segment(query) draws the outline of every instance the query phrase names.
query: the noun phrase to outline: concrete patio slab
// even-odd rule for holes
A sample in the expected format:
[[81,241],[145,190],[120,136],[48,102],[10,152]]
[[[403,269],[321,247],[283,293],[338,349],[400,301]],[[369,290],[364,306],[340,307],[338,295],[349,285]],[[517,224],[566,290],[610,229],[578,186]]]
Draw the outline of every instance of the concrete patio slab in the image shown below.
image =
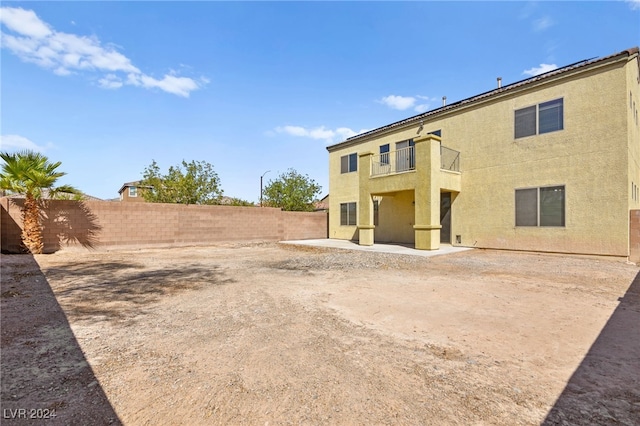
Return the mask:
[[443,245],[437,250],[418,250],[407,245],[388,243],[377,243],[370,246],[362,246],[355,242],[347,240],[331,239],[311,239],[307,240],[297,240],[281,241],[281,243],[287,244],[302,245],[353,250],[388,253],[427,257],[455,253],[470,250],[473,248],[463,247],[455,247],[447,244]]

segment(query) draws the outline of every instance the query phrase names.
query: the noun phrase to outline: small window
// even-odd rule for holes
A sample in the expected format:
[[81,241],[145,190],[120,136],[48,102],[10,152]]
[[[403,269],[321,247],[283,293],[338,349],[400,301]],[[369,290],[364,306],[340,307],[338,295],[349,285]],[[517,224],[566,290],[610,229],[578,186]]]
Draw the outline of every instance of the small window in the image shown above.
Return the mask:
[[133,186],[130,186],[129,189],[129,197],[137,197],[137,187]]
[[515,111],[515,139],[519,138],[561,130],[563,129],[563,98],[520,109]]
[[539,134],[547,133],[564,129],[563,128],[563,100],[560,99],[539,104]]
[[537,211],[537,188],[531,188],[529,189],[521,189],[515,191],[516,215],[516,226],[538,226]]
[[380,146],[380,163],[383,164],[389,164],[389,156],[390,146],[389,144],[385,144]]
[[358,154],[354,153],[349,155],[343,156],[341,158],[341,173],[348,173],[357,171],[357,155]]
[[537,106],[532,106],[515,111],[515,138],[519,138],[534,135],[536,134],[536,119],[537,115],[536,112]]
[[564,186],[557,186],[553,187],[540,188],[540,226],[550,226],[561,227],[565,226]]
[[561,227],[565,227],[565,190],[564,186],[549,187],[518,189],[515,191],[516,217],[516,226],[538,226]]
[[440,137],[441,137],[441,129],[427,133],[430,134],[434,135]]
[[350,203],[340,203],[340,224],[343,226],[347,226],[356,225],[356,202]]

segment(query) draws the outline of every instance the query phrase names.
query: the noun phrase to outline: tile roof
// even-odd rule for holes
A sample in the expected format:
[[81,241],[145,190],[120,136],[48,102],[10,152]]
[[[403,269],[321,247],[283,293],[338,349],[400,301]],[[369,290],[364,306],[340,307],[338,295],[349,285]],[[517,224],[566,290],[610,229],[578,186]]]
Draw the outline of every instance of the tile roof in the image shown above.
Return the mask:
[[513,90],[533,83],[551,78],[583,67],[590,66],[597,63],[606,61],[619,56],[631,56],[639,53],[639,47],[635,47],[604,57],[587,59],[570,64],[542,74],[500,87],[491,90],[451,104],[440,107],[378,128],[351,137],[339,143],[327,147],[327,151],[334,148],[380,132],[407,124],[413,123],[438,114],[494,96],[498,94]]

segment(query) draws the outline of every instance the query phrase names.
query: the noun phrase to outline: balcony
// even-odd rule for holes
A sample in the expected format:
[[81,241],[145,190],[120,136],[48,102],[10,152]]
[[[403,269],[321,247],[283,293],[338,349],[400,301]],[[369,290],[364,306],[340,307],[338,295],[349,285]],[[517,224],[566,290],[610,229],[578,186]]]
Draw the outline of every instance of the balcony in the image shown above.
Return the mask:
[[[371,173],[371,177],[388,175],[406,172],[414,170],[416,166],[415,155],[415,145],[400,149],[372,156]],[[440,170],[460,172],[460,152],[454,150],[440,145]]]

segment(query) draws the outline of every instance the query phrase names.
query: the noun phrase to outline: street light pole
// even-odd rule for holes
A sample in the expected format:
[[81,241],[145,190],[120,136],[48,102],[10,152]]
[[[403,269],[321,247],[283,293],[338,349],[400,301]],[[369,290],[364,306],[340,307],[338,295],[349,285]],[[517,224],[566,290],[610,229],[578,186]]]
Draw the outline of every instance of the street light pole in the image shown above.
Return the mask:
[[270,172],[270,170],[264,172],[262,176],[260,178],[260,207],[263,207],[263,178],[266,174]]

